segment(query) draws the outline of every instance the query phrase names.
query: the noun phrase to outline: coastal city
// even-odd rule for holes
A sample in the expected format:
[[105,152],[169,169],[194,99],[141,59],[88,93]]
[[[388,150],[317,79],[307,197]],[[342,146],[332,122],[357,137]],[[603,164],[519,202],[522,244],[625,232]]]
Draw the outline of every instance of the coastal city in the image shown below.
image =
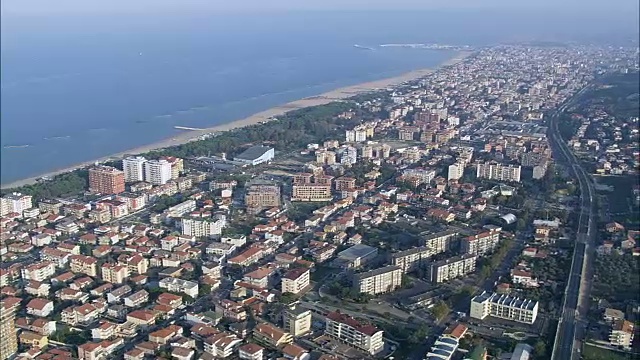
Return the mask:
[[217,359],[270,360],[407,359],[411,360],[558,359],[628,359],[640,355],[640,242],[638,47],[521,44],[478,48],[462,59],[418,79],[322,105],[294,110],[261,123],[218,133],[179,145],[96,164],[13,189],[3,189],[0,212],[0,359]]

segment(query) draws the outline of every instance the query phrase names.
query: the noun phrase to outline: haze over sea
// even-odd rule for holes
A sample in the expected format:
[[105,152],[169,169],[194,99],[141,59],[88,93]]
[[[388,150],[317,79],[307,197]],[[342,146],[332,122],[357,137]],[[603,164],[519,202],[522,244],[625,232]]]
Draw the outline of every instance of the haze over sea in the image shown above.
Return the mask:
[[0,179],[4,184],[164,139],[178,133],[174,126],[207,127],[232,121],[277,105],[340,87],[393,76],[412,70],[433,67],[453,56],[454,52],[399,48],[368,50],[354,48],[354,44],[373,46],[386,43],[436,43],[479,46],[511,41],[584,39],[607,40],[608,35],[592,30],[586,22],[575,23],[559,18],[540,27],[534,15],[525,19],[494,12],[347,12],[283,13],[266,16],[233,14],[221,15],[110,16],[33,17],[2,19],[1,66],[1,156]]

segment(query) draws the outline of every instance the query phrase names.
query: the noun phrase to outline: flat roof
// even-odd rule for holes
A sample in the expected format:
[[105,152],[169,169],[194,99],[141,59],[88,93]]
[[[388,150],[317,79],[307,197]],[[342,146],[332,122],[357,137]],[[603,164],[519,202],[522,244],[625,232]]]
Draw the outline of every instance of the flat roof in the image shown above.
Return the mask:
[[379,250],[377,248],[362,244],[358,244],[342,251],[337,255],[341,258],[350,259],[354,259],[363,257]]
[[260,145],[256,145],[258,146],[253,146],[247,149],[243,152],[234,158],[237,159],[246,160],[250,160],[252,161],[258,159],[268,151],[274,149],[271,147]]
[[401,270],[401,268],[397,266],[384,266],[386,267],[379,268],[369,271],[355,274],[354,277],[357,279],[361,279],[370,277],[390,272],[398,270]]

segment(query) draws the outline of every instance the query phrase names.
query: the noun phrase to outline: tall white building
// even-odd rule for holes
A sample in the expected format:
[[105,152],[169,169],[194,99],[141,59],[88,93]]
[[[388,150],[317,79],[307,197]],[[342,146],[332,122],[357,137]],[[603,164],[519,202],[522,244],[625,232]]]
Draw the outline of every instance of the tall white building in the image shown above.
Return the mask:
[[156,185],[162,185],[168,182],[172,177],[172,168],[171,163],[166,160],[151,160],[144,163],[145,180],[150,183]]
[[491,293],[483,292],[482,294],[472,298],[470,308],[470,317],[482,320],[489,316],[529,324],[533,324],[537,318],[538,308],[538,302],[532,300],[522,299],[504,294]]
[[211,218],[204,218],[191,217],[187,218],[182,218],[181,222],[182,234],[185,235],[200,237],[204,236],[208,236],[221,235],[223,229],[226,225],[226,219],[224,218],[215,219]]
[[448,169],[448,180],[456,180],[460,179],[463,175],[464,171],[464,163],[460,162],[456,162],[456,163],[449,166]]
[[374,295],[390,292],[401,286],[402,276],[403,273],[401,268],[397,266],[388,266],[362,273],[355,274],[353,278],[353,287],[359,292]]
[[28,195],[24,195],[20,193],[13,193],[5,196],[0,200],[1,204],[1,210],[0,216],[4,216],[10,213],[17,213],[22,215],[23,211],[33,207],[32,200],[32,196]]
[[340,163],[344,165],[352,165],[356,163],[357,161],[357,149],[353,147],[349,146],[345,148],[344,148],[342,152],[341,151]]
[[125,174],[125,182],[139,182],[144,181],[145,175],[144,165],[147,160],[143,157],[138,156],[136,157],[128,157],[123,160],[123,170]]
[[372,355],[379,353],[384,349],[384,344],[383,331],[372,325],[362,323],[348,315],[337,312],[330,312],[326,317],[326,321],[325,334],[367,352]]
[[358,127],[354,129],[346,131],[346,142],[362,142],[366,141],[367,137],[367,133],[366,129]]
[[509,181],[520,182],[521,172],[521,166],[510,165],[506,165],[495,163],[479,163],[477,166],[477,177],[497,180],[504,181]]

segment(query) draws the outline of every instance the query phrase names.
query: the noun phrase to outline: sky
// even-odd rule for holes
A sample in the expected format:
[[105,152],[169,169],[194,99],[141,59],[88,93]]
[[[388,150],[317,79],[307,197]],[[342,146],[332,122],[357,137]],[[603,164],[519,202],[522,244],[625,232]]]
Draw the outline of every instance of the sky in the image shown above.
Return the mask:
[[214,12],[242,12],[300,10],[419,10],[442,9],[514,10],[531,11],[570,11],[575,14],[588,13],[606,13],[637,17],[639,0],[392,0],[262,0],[106,0],[2,0],[2,16],[19,15],[89,14],[126,13],[151,13],[151,12],[204,10]]

